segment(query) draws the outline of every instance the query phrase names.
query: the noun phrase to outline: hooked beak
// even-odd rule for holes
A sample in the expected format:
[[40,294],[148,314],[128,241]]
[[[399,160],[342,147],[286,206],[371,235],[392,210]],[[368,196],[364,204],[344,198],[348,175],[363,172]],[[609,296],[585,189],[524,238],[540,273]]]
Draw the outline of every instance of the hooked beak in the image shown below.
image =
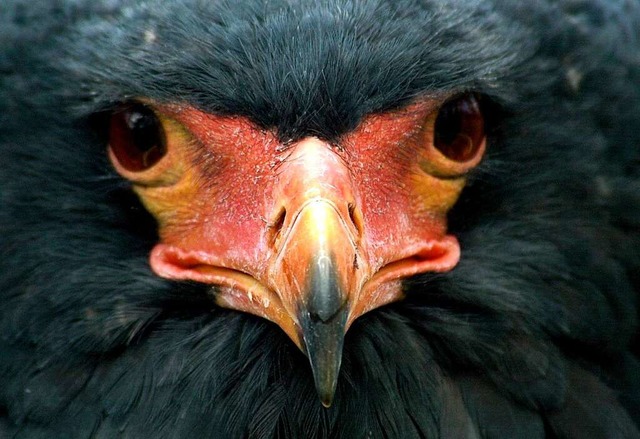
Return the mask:
[[356,208],[348,173],[335,154],[322,143],[316,140],[307,143],[291,156],[282,175],[283,186],[279,189],[278,200],[281,205],[280,218],[281,230],[277,232],[274,244],[276,251],[270,265],[269,275],[270,284],[277,286],[284,301],[291,304],[290,312],[297,317],[301,347],[310,360],[316,387],[322,403],[327,407],[332,403],[341,362],[344,336],[350,312],[350,301],[353,292],[360,290],[367,277],[366,264],[360,263],[361,231],[356,219],[360,215]]
[[274,284],[287,288],[295,304],[295,311],[300,327],[303,349],[309,357],[317,389],[322,403],[327,407],[331,404],[335,390],[341,361],[343,342],[349,310],[348,303],[350,292],[361,283],[361,272],[354,263],[358,257],[353,235],[338,207],[327,199],[315,198],[306,203],[297,214],[283,239],[282,247],[272,268]]

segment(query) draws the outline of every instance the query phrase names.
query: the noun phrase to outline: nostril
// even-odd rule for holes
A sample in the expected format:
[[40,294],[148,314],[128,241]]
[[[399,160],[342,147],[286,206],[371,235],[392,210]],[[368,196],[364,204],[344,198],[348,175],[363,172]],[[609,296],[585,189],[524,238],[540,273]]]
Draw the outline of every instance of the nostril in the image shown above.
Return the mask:
[[277,240],[281,233],[286,217],[287,212],[285,207],[283,205],[273,220],[268,226],[271,241],[273,244]]
[[354,203],[348,203],[348,211],[350,220],[356,229],[358,236],[362,236],[363,232],[363,222],[362,215],[360,211]]

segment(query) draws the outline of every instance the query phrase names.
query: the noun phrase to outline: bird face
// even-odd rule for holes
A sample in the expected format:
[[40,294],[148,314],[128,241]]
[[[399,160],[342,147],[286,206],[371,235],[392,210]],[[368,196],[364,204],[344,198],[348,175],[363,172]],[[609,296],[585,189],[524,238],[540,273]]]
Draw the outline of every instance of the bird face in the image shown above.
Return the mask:
[[640,286],[640,131],[639,48],[632,29],[640,29],[640,3],[592,0],[551,2],[388,0],[218,0],[59,0],[54,2],[7,0],[0,8],[0,75],[0,437],[394,438],[433,437],[640,437],[634,421],[640,418],[638,294]]
[[142,202],[158,221],[160,241],[151,251],[150,264],[155,273],[166,278],[201,282],[215,286],[214,292],[218,305],[260,316],[277,324],[310,359],[321,401],[329,406],[336,386],[344,335],[353,321],[365,312],[402,298],[402,279],[419,273],[451,271],[461,257],[457,238],[447,234],[446,215],[464,186],[466,172],[478,164],[485,150],[484,123],[476,97],[465,96],[423,99],[400,110],[368,117],[354,130],[332,144],[314,136],[282,143],[273,132],[259,128],[244,118],[208,114],[192,107],[172,104],[130,103],[117,110],[111,119],[109,156],[120,174],[132,181]]

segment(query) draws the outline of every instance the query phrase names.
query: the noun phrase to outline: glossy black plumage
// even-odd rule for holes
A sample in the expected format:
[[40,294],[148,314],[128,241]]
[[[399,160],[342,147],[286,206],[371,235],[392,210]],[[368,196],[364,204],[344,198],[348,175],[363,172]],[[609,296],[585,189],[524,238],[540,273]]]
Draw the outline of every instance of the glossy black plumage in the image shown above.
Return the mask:
[[[262,437],[639,438],[640,375],[638,330],[640,271],[640,6],[632,0],[508,2],[492,1],[261,1],[241,2],[78,0],[33,2],[8,0],[0,8],[0,436],[23,438]],[[156,238],[154,222],[106,160],[103,116],[116,104],[134,97],[191,103],[206,111],[247,116],[287,141],[313,135],[333,141],[356,126],[364,115],[404,106],[417,96],[445,90],[472,91],[482,96],[489,114],[489,151],[450,216],[450,227],[462,243],[462,261],[452,273],[417,277],[406,282],[407,299],[361,317],[347,334],[343,364],[334,405],[325,410],[317,400],[308,362],[277,326],[252,316],[217,308],[204,286],[163,281],[151,273],[146,258]]]

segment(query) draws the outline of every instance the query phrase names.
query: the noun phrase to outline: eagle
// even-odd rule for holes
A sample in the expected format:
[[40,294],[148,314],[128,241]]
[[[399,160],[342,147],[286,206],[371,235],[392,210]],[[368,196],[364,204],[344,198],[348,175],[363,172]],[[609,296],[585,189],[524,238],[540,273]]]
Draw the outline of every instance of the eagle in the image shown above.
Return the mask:
[[0,13],[0,437],[15,438],[639,438],[640,431],[640,4],[633,0],[542,0],[530,2],[492,0],[3,0]]

